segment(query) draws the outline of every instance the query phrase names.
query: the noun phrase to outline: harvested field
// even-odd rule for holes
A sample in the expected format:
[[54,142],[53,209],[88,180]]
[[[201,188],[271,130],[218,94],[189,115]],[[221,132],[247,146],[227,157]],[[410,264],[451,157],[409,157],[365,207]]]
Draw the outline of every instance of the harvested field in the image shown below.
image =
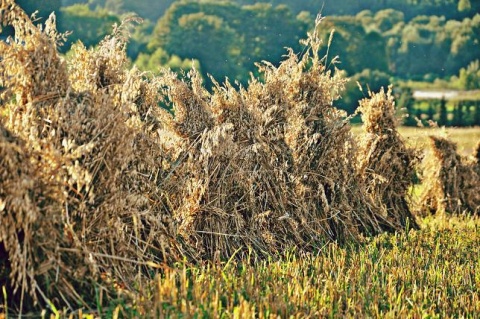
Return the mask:
[[[344,113],[335,107],[335,101],[340,98],[346,79],[326,68],[324,58],[318,55],[321,42],[316,32],[309,33],[302,56],[290,51],[278,67],[264,61],[258,65],[262,79],[252,78],[247,88],[237,88],[229,83],[216,84],[212,93],[206,90],[198,73],[194,70],[182,77],[168,70],[155,77],[130,68],[125,54],[127,25],[120,25],[93,50],[77,44],[68,60],[58,53],[57,45],[63,38],[55,31],[55,17],[51,15],[44,30],[37,28],[12,0],[2,1],[0,13],[2,24],[12,24],[17,34],[9,43],[1,42],[0,86],[6,88],[1,92],[0,129],[0,255],[0,284],[4,287],[3,302],[14,312],[52,308],[53,303],[71,313],[119,296],[128,303],[139,305],[146,287],[167,274],[177,262],[193,265],[232,263],[242,260],[258,262],[282,257],[286,251],[294,251],[300,256],[325,253],[321,248],[365,244],[374,236],[408,231],[419,228],[409,197],[416,161],[415,152],[406,145],[397,130],[393,100],[390,91],[375,93],[361,102],[365,131],[358,142]],[[463,191],[463,183],[454,188]],[[478,187],[472,179],[469,186]],[[159,106],[168,106],[172,113]]]
[[[480,139],[480,127],[467,127],[459,128],[455,127],[443,128],[419,127],[412,127],[400,126],[397,130],[403,138],[407,146],[420,150],[426,150],[429,146],[429,136],[433,135],[437,136],[447,136],[450,141],[457,143],[457,150],[460,155],[467,156],[471,155]],[[362,128],[361,125],[354,125],[352,128],[352,132],[357,136],[361,136],[362,132]]]

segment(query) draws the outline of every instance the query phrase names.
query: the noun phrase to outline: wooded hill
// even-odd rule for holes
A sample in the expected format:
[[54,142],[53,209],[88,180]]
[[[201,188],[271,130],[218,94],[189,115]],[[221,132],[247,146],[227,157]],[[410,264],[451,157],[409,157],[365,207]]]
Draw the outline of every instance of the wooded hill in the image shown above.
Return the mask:
[[[343,99],[338,104],[350,112],[357,108],[359,98],[365,95],[357,89],[356,80],[374,91],[393,82],[411,80],[429,82],[441,79],[458,89],[480,89],[480,73],[478,59],[480,55],[480,2],[465,0],[373,0],[360,1],[346,0],[318,2],[313,0],[297,1],[286,1],[276,0],[261,2],[242,0],[218,1],[145,1],[103,0],[78,1],[72,0],[39,2],[30,0],[18,1],[29,12],[40,9],[38,16],[45,17],[52,10],[57,11],[60,31],[74,30],[62,50],[67,53],[73,43],[80,40],[88,47],[96,45],[102,37],[111,32],[111,26],[122,21],[127,15],[133,12],[146,20],[134,29],[127,51],[129,57],[141,70],[158,71],[160,67],[166,66],[177,72],[188,70],[194,66],[199,69],[208,89],[213,85],[209,75],[221,83],[227,78],[232,81],[246,86],[251,74],[258,75],[255,63],[266,59],[276,65],[286,53],[285,47],[289,47],[299,54],[303,49],[299,42],[314,26],[314,20],[319,12],[326,17],[320,31],[324,39],[323,53],[330,68],[336,67],[345,72],[352,80]],[[338,55],[340,64],[331,63]],[[333,29],[333,41],[328,41]]]

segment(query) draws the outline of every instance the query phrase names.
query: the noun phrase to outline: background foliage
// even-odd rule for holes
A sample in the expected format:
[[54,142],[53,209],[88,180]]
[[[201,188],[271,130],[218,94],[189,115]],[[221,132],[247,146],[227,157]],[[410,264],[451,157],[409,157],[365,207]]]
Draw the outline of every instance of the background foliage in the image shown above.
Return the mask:
[[[110,0],[53,0],[45,1],[19,0],[19,4],[30,14],[39,9],[38,17],[45,19],[51,11],[57,12],[60,31],[75,30],[62,50],[66,53],[74,42],[81,40],[87,47],[92,46],[111,31],[112,26],[133,13],[146,20],[133,31],[127,50],[129,59],[142,70],[158,72],[161,67],[168,67],[177,72],[190,70],[193,66],[200,71],[207,89],[212,89],[212,78],[222,83],[226,78],[246,87],[251,75],[259,76],[255,63],[267,60],[277,66],[286,52],[285,47],[290,47],[301,56],[300,38],[314,27],[314,18],[319,13],[327,17],[319,30],[325,42],[329,41],[331,31],[335,30],[329,49],[322,52],[330,61],[339,56],[339,64],[330,64],[332,71],[337,66],[352,79],[338,105],[351,113],[357,108],[359,98],[366,95],[358,90],[357,81],[365,88],[376,90],[388,83],[397,83],[400,88],[408,81],[431,83],[437,89],[451,88],[465,90],[479,89],[480,77],[478,58],[480,54],[480,2],[467,0],[367,0],[363,1],[345,0],[320,2],[313,0],[298,1],[290,0],[266,0],[261,2],[249,0],[165,1],[144,0],[140,1]],[[455,102],[448,101],[449,124],[473,125],[478,106],[458,102],[470,112],[470,121],[454,121]],[[440,104],[438,100],[431,104],[435,117],[439,118]],[[418,100],[413,107],[414,113],[426,114]],[[409,83],[411,91],[419,88]]]

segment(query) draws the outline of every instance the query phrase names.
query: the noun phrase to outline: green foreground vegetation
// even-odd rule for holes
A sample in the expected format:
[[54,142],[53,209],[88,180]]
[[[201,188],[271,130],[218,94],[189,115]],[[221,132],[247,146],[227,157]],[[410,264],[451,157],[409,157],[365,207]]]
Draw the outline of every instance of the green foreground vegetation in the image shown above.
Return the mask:
[[[340,317],[380,317],[397,318],[415,317],[419,318],[456,317],[478,317],[480,313],[480,299],[478,293],[480,286],[480,251],[479,220],[474,218],[435,216],[423,221],[423,229],[402,234],[378,236],[364,245],[353,245],[344,249],[332,243],[320,249],[317,255],[299,257],[292,253],[287,253],[278,261],[262,261],[250,266],[248,258],[244,263],[230,263],[169,270],[153,283],[152,290],[153,315],[213,317],[237,318],[244,317],[293,317],[297,318]],[[146,313],[152,308],[137,309]]]
[[240,262],[231,260],[197,266],[180,264],[173,268],[165,268],[153,281],[140,285],[138,294],[121,290],[121,284],[105,283],[118,287],[119,297],[107,297],[98,286],[97,309],[83,309],[73,312],[64,312],[51,306],[56,312],[45,311],[43,317],[124,318],[144,317],[165,318],[290,318],[347,317],[416,318],[443,318],[452,317],[477,318],[480,314],[480,221],[477,217],[436,215],[421,220],[422,229],[417,231],[412,230],[399,234],[378,236],[363,243],[341,247],[332,243],[320,248],[315,254],[299,256],[294,250],[268,260],[258,260],[248,255]]

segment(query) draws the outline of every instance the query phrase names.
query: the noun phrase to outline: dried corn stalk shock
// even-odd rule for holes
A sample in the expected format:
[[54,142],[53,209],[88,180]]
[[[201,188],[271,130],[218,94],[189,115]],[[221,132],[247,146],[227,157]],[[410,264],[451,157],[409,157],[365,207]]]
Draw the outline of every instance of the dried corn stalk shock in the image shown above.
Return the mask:
[[413,149],[408,149],[397,130],[398,122],[395,116],[395,105],[390,86],[386,94],[383,88],[379,93],[369,92],[370,97],[360,101],[359,111],[362,117],[364,134],[361,136],[358,161],[358,170],[367,193],[379,209],[378,222],[383,228],[392,230],[404,228],[408,225],[412,228],[419,228],[409,206],[411,202],[409,191],[413,185],[417,157]]
[[480,213],[480,177],[479,144],[477,146],[471,159],[465,158],[458,154],[456,144],[447,138],[436,136],[430,136],[430,155],[426,157],[424,164],[424,174],[422,182],[425,186],[420,198],[420,204],[423,211],[447,213]]
[[[57,43],[63,38],[55,31],[55,19],[53,15],[48,19],[44,30],[34,26],[22,10],[12,1],[3,1],[0,12],[2,25],[11,24],[15,30],[15,37],[7,43],[0,42],[2,61],[0,69],[3,102],[0,111],[2,158],[0,184],[1,206],[0,225],[2,232],[0,244],[8,262],[1,267],[8,267],[7,287],[15,288],[19,295],[12,292],[9,297],[23,300],[24,291],[45,307],[51,298],[73,310],[79,303],[88,307],[95,297],[95,285],[105,293],[117,292],[111,283],[127,292],[144,279],[149,278],[162,263],[181,259],[189,254],[176,241],[170,212],[159,188],[164,173],[169,167],[166,153],[159,142],[160,117],[164,116],[159,108],[159,81],[147,79],[135,69],[128,71],[125,50],[124,25],[118,28],[95,49],[87,50],[80,44],[76,46],[72,57],[67,62],[58,54]],[[99,286],[100,277],[105,279],[105,285]]]

